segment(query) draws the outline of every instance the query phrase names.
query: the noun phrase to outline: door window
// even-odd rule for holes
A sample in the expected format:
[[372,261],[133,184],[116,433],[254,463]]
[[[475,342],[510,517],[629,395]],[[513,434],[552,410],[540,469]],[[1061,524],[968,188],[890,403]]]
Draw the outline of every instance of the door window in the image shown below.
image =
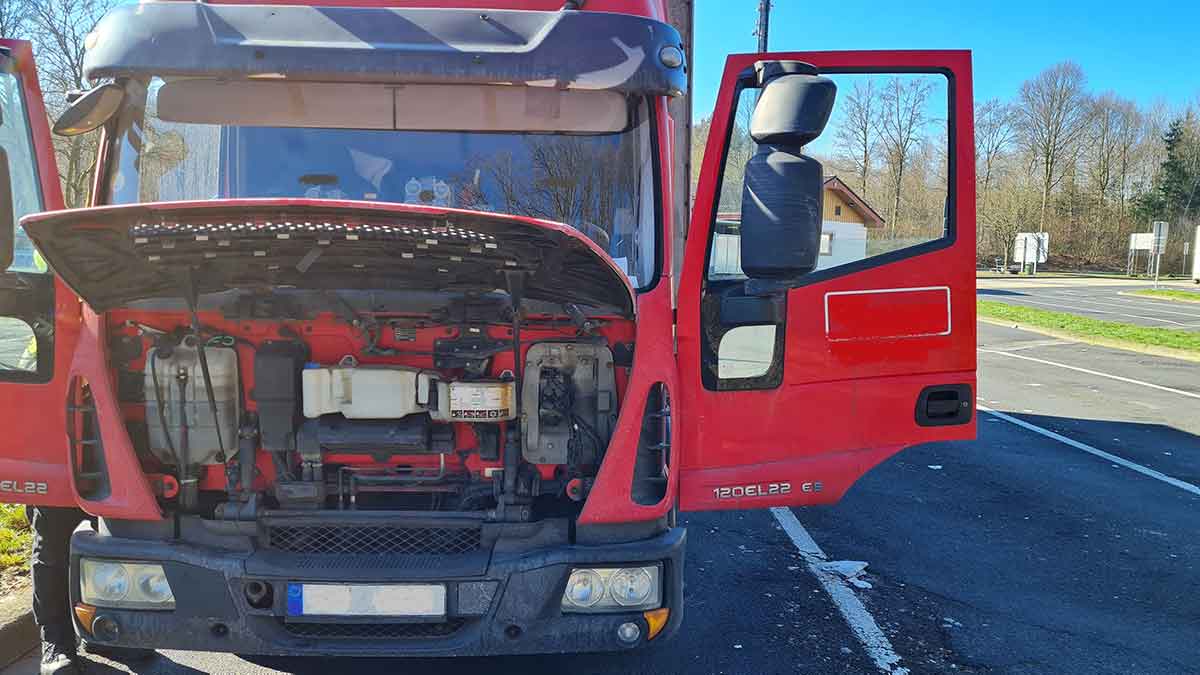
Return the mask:
[[[946,76],[934,73],[902,74],[823,74],[836,82],[838,91],[832,115],[824,133],[805,149],[805,154],[819,160],[824,168],[823,221],[820,256],[815,279],[831,276],[877,262],[881,264],[951,237],[946,219],[950,157],[948,127],[949,84]],[[746,88],[739,93],[721,181],[709,259],[709,280],[744,280],[740,262],[740,227],[744,168],[757,148],[749,133],[750,120],[760,90]]]
[[9,270],[30,273],[47,273],[47,268],[18,222],[21,217],[41,210],[41,196],[38,184],[38,174],[20,80],[17,74],[0,72],[0,146],[7,154],[10,170],[14,231],[14,257]]
[[18,73],[0,72],[0,148],[8,157],[14,228],[13,261],[7,270],[0,272],[0,358],[0,381],[43,382],[51,378],[53,354],[53,276],[18,222],[21,217],[42,210],[42,195],[21,77]]
[[760,378],[768,374],[772,366],[777,327],[773,325],[737,326],[724,334],[721,339],[718,351],[718,377],[724,380],[737,379]]
[[37,359],[37,341],[32,327],[23,320],[13,317],[0,317],[0,370],[32,373],[36,371]]

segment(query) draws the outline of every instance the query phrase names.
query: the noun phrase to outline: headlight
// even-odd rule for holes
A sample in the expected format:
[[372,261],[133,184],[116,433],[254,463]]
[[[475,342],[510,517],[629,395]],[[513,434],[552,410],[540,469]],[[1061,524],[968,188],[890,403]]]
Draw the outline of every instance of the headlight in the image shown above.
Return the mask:
[[609,578],[609,586],[610,594],[614,601],[624,607],[631,607],[643,605],[650,598],[655,586],[650,574],[644,568],[619,569]]
[[175,605],[173,593],[161,564],[114,561],[81,558],[80,565],[81,602],[95,606],[138,609],[173,609]]
[[588,569],[574,570],[569,579],[564,595],[564,602],[580,608],[589,608],[597,604],[604,597],[605,587],[603,580],[596,571]]
[[649,566],[614,568],[578,568],[573,570],[568,580],[561,603],[563,611],[580,613],[599,612],[612,612],[655,609],[661,605],[661,567]]

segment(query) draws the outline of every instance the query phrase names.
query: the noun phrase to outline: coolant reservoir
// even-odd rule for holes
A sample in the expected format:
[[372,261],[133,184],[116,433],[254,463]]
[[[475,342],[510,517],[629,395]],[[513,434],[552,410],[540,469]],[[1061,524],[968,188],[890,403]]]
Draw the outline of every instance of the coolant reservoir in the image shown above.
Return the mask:
[[416,369],[391,366],[362,366],[349,361],[334,367],[309,366],[302,373],[303,410],[305,417],[315,418],[325,414],[339,413],[349,419],[393,419],[428,410],[433,380],[432,374]]
[[240,403],[238,363],[235,348],[211,346],[205,348],[217,413],[215,421],[208,397],[195,339],[189,336],[179,345],[149,352],[144,372],[146,416],[150,449],[164,464],[177,465],[179,452],[186,451],[189,465],[222,463],[219,457],[222,445],[227,458],[233,456],[238,448],[237,431],[239,427]]

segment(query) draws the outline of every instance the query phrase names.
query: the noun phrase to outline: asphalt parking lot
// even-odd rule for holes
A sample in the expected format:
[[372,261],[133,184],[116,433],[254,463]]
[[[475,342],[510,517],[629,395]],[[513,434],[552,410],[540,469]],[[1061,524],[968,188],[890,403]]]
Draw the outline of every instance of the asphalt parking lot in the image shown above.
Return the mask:
[[[1200,365],[1097,347],[982,323],[979,327],[979,439],[972,442],[931,444],[908,449],[865,476],[837,506],[808,509],[707,514],[690,517],[685,621],[675,640],[632,654],[452,661],[340,660],[279,660],[255,664],[230,655],[170,651],[131,667],[93,657],[86,672],[191,673],[522,673],[1200,673],[1200,517]],[[846,579],[842,561],[865,561],[866,573]],[[29,659],[4,673],[35,673],[37,665]]]
[[[1028,277],[978,279],[978,298],[1028,306],[1035,308],[1072,313],[1099,319],[1167,328],[1200,331],[1200,305],[1134,295],[1129,294],[1137,290],[1150,289],[1154,286],[1144,281],[1100,278]],[[1159,287],[1181,290],[1196,291],[1200,299],[1200,286],[1187,282],[1174,281]]]

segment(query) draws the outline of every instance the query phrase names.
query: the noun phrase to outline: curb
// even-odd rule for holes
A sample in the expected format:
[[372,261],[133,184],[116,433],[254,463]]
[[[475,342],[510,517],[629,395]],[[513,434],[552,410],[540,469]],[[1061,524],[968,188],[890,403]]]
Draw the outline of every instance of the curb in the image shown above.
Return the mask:
[[1082,336],[1076,334],[998,319],[977,315],[978,321],[994,325],[1017,329],[1075,342],[1117,349],[1155,356],[1171,358],[1192,362],[1200,362],[1200,353],[1163,347],[1149,346],[1126,341]]
[[27,588],[12,595],[0,599],[0,670],[25,657],[38,644],[39,633],[31,612],[32,591]]

